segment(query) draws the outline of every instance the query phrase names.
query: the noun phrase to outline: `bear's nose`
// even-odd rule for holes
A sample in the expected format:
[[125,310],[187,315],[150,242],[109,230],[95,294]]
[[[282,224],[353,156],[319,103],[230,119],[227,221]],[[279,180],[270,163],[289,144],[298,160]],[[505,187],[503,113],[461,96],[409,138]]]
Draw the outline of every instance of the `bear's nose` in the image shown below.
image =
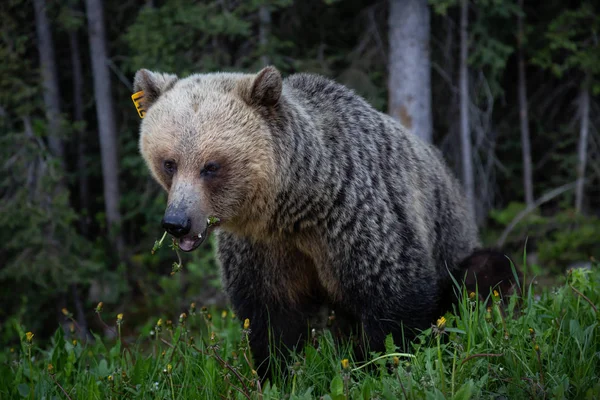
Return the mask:
[[189,218],[181,217],[174,215],[165,215],[162,221],[162,225],[165,230],[174,237],[179,238],[189,233],[191,229],[191,221]]

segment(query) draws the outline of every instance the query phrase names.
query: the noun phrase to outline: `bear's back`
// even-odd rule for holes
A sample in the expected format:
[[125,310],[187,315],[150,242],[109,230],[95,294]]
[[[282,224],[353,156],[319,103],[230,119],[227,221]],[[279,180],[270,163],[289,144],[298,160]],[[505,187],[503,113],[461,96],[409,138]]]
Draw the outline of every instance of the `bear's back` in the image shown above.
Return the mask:
[[[383,225],[402,226],[403,231],[385,240],[393,240],[396,235],[400,243],[409,244],[403,239],[412,238],[412,244],[425,258],[421,260],[445,276],[446,267],[452,269],[478,245],[477,230],[473,219],[468,209],[459,183],[445,163],[441,154],[436,148],[410,133],[391,117],[374,109],[369,103],[350,89],[323,76],[302,73],[293,75],[284,80],[284,92],[288,101],[296,108],[301,108],[311,119],[312,128],[305,131],[304,142],[318,143],[325,158],[334,158],[329,172],[335,177],[329,183],[330,187],[343,187],[340,191],[344,200],[339,212],[330,213],[334,216],[331,226],[342,229],[350,227],[359,216],[376,218],[386,215],[397,221],[382,221]],[[381,225],[381,232],[371,232],[374,238],[386,230]],[[322,165],[327,165],[326,159]]]

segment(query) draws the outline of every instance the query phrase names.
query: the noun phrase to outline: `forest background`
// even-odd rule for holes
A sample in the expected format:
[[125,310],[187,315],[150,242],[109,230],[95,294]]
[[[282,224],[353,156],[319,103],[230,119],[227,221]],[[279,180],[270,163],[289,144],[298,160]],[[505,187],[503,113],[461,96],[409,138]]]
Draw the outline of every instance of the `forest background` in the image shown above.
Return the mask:
[[164,234],[159,224],[167,200],[164,192],[151,178],[137,150],[139,118],[130,98],[133,75],[140,67],[185,75],[213,71],[257,71],[265,65],[274,65],[286,75],[299,71],[323,74],[354,89],[378,109],[391,114],[420,137],[437,145],[462,181],[486,245],[498,245],[520,261],[526,247],[528,262],[539,282],[550,281],[571,266],[587,266],[591,257],[600,257],[600,23],[598,2],[545,0],[395,0],[383,1],[337,0],[246,0],[85,1],[3,0],[0,9],[0,281],[0,346],[16,341],[9,322],[18,321],[36,333],[36,338],[48,337],[64,319],[61,309],[72,310],[82,331],[105,329],[92,317],[98,301],[116,312],[126,312],[128,323],[124,329],[147,331],[154,325],[153,315],[178,315],[192,302],[225,306],[211,239],[199,251],[184,257],[184,267],[177,275],[170,275],[175,254],[164,249],[151,255],[153,243]]

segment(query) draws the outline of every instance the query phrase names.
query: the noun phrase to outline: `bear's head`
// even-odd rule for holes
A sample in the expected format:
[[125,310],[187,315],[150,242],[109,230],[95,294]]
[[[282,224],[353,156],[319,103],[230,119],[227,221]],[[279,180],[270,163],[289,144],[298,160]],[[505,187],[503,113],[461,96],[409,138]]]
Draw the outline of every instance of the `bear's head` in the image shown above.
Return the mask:
[[142,103],[146,112],[140,128],[140,151],[153,176],[168,193],[168,202],[162,223],[164,228],[179,241],[179,247],[186,252],[198,247],[214,227],[207,220],[216,216],[222,227],[234,230],[248,231],[259,225],[261,216],[272,202],[273,188],[277,183],[272,135],[267,116],[276,114],[282,90],[282,76],[274,67],[266,67],[257,74],[241,74],[227,73],[197,74],[181,79],[174,75],[141,70],[135,74],[134,91],[143,91]]

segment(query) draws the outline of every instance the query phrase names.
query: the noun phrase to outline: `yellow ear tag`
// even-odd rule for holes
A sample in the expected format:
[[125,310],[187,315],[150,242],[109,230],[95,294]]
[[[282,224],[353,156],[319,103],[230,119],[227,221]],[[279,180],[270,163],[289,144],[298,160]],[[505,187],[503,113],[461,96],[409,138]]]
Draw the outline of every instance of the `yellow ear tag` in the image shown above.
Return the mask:
[[135,106],[140,118],[144,118],[146,110],[145,109],[143,104],[144,92],[142,91],[138,91],[131,96],[131,98]]

